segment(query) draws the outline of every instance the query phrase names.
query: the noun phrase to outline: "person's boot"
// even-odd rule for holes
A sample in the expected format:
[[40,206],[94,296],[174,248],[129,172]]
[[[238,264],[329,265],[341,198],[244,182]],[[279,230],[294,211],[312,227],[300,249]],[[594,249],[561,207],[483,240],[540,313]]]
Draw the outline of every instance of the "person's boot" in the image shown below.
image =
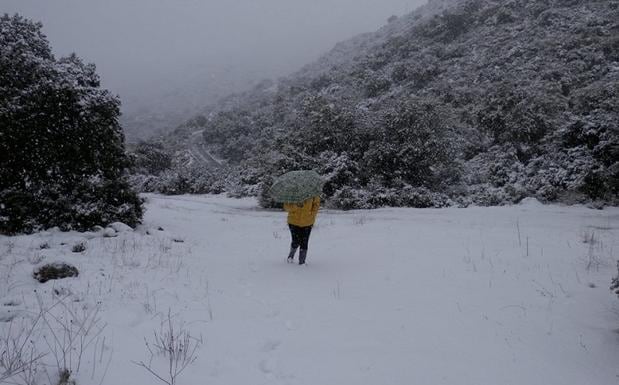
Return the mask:
[[299,265],[304,265],[305,263],[306,258],[307,254],[307,250],[301,249],[299,253]]
[[290,250],[289,254],[287,258],[287,262],[289,263],[293,263],[295,253],[297,248],[295,248],[291,247]]

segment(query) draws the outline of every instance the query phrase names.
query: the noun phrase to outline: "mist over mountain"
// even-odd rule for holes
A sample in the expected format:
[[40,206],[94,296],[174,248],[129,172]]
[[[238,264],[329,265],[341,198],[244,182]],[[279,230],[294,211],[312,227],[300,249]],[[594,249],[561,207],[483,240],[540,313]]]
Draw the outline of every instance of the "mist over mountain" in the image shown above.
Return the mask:
[[404,14],[426,0],[325,0],[303,1],[275,0],[208,0],[130,0],[3,0],[0,12],[15,13],[43,23],[43,32],[49,40],[56,56],[61,57],[75,53],[89,63],[95,63],[103,86],[119,96],[122,102],[122,123],[128,139],[132,141],[163,131],[170,131],[205,106],[226,95],[247,90],[264,78],[276,78],[292,73],[306,63],[314,60],[338,42],[365,31],[376,29],[390,16]]
[[166,172],[164,180],[142,179],[141,189],[164,191],[232,191],[236,194],[258,194],[268,186],[271,177],[292,169],[315,168],[328,178],[324,193],[336,207],[427,206],[474,203],[487,205],[516,202],[530,195],[545,201],[616,201],[619,188],[618,140],[619,72],[619,10],[618,1],[502,1],[478,0],[462,2],[434,1],[403,17],[390,19],[390,23],[374,33],[363,34],[339,44],[326,55],[294,74],[272,83],[265,82],[250,91],[223,100],[190,121],[165,143],[202,134],[207,152],[224,161],[226,171],[204,170],[199,163],[188,161],[192,152],[179,152],[182,167]]
[[266,71],[250,71],[246,69],[229,66],[208,71],[197,69],[184,80],[176,79],[153,84],[145,84],[143,89],[132,91],[127,91],[121,95],[123,102],[123,113],[121,121],[128,142],[132,143],[168,133],[183,123],[188,117],[199,113],[203,108],[230,94],[245,91],[252,88],[262,76],[271,74]]

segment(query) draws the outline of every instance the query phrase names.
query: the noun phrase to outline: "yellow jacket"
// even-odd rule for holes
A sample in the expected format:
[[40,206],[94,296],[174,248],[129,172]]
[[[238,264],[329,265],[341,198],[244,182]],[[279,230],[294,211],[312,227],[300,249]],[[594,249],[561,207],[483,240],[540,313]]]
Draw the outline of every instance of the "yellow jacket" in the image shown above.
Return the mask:
[[288,213],[288,223],[295,226],[304,227],[313,225],[320,205],[320,196],[316,196],[308,199],[301,203],[284,203],[284,208]]

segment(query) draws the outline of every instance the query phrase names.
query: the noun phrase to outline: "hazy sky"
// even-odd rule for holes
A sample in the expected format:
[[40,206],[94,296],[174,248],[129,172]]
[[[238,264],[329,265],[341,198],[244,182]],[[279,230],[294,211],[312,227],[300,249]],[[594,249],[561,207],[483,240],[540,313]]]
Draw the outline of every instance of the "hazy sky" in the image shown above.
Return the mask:
[[120,89],[158,78],[173,78],[201,65],[230,63],[234,65],[255,66],[258,71],[264,68],[288,70],[298,67],[315,58],[338,42],[359,33],[372,31],[384,24],[391,14],[401,15],[415,9],[424,0],[0,0],[0,12],[19,13],[44,23],[44,30],[58,55],[63,55],[74,51],[87,60],[96,63],[107,86]]
[[174,89],[184,89],[209,79],[226,80],[221,78],[258,80],[267,77],[278,77],[289,73],[314,60],[341,41],[360,33],[373,31],[385,24],[388,16],[409,13],[427,0],[0,0],[0,13],[19,13],[44,24],[43,31],[48,37],[56,54],[60,56],[75,52],[85,60],[96,64],[104,86],[121,95],[125,107],[142,102],[147,97]]

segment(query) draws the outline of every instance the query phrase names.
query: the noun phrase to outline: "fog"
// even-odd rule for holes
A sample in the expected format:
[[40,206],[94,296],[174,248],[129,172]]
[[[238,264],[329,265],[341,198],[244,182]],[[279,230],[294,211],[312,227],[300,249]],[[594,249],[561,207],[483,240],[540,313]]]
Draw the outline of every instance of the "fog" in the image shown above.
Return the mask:
[[426,1],[419,0],[98,0],[1,0],[0,12],[17,13],[44,23],[43,29],[58,57],[74,52],[85,60],[96,64],[104,86],[121,95],[126,110],[136,107],[166,92],[182,99],[183,89],[217,87],[213,93],[225,93],[227,89],[234,91],[263,78],[286,75],[313,60],[330,49],[336,43],[360,33],[376,30],[385,23],[388,16],[406,14]]

